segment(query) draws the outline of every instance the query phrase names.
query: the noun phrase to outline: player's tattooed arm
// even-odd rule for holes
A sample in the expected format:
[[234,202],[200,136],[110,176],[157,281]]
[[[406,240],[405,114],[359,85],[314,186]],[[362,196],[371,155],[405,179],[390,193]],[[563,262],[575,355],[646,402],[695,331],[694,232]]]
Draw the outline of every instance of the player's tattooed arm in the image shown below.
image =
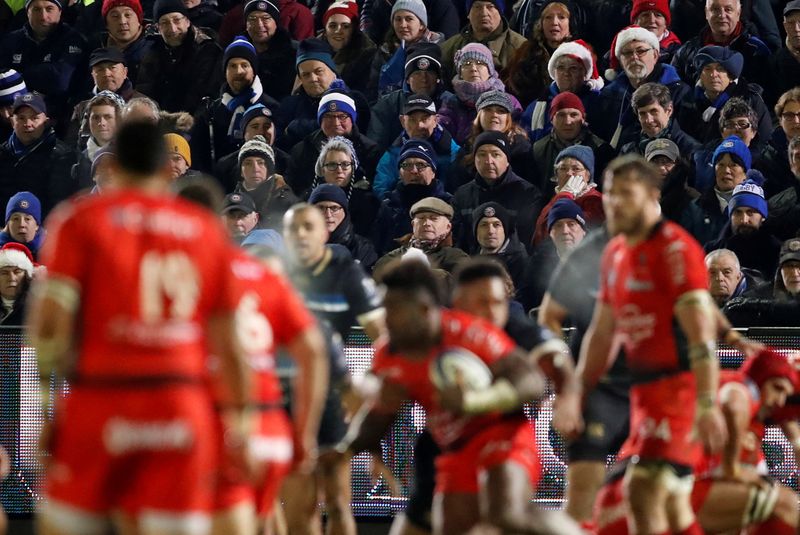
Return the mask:
[[401,386],[382,379],[378,392],[374,398],[365,403],[352,419],[347,433],[340,443],[335,447],[336,451],[342,454],[348,453],[357,453],[363,451],[379,451],[380,442],[391,426],[402,404],[408,397],[406,390]]

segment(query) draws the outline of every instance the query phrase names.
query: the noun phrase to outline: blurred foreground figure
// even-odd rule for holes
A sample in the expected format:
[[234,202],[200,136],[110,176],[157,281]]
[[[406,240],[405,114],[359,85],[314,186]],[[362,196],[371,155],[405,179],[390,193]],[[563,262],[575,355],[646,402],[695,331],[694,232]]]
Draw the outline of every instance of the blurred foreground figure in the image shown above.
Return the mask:
[[114,174],[120,187],[106,195],[85,197],[59,209],[49,222],[49,239],[41,255],[48,265],[48,276],[36,284],[29,316],[30,334],[37,352],[44,387],[53,373],[69,381],[69,395],[50,400],[54,405],[54,421],[43,430],[42,445],[51,455],[47,461],[43,504],[37,514],[40,535],[81,535],[107,533],[112,526],[123,534],[206,534],[209,528],[218,454],[215,412],[207,379],[207,357],[210,349],[219,359],[219,374],[229,397],[223,427],[233,457],[241,455],[234,447],[244,444],[249,432],[242,424],[249,399],[248,377],[234,332],[235,293],[230,289],[228,239],[217,217],[198,207],[167,195],[166,147],[156,125],[130,121],[118,130]]

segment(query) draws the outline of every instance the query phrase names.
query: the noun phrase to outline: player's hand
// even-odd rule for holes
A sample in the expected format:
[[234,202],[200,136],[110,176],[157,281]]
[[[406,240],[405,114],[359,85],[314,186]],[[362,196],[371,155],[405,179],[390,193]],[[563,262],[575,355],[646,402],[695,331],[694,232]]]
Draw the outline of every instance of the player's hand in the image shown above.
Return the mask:
[[371,483],[373,486],[377,485],[381,478],[385,481],[390,491],[390,495],[398,497],[401,496],[401,490],[399,484],[389,468],[385,465],[379,455],[375,453],[370,455],[369,471]]
[[712,454],[719,453],[722,449],[728,438],[728,433],[724,418],[720,409],[717,405],[700,412],[696,418],[695,423],[695,433],[697,437],[702,443],[706,452]]
[[438,391],[438,402],[443,409],[455,414],[459,414],[463,413],[466,389],[463,380],[458,376],[457,379],[453,384],[445,386],[444,388]]
[[744,337],[742,337],[732,345],[744,355],[749,358],[754,357],[762,351],[766,349],[766,346],[760,342]]
[[583,430],[583,423],[581,407],[581,396],[576,393],[564,393],[556,396],[553,406],[553,415],[552,424],[555,430],[565,438],[570,439],[576,438]]
[[318,449],[318,445],[315,437],[296,437],[295,439],[293,463],[296,471],[303,474],[310,474],[316,469],[320,453]]

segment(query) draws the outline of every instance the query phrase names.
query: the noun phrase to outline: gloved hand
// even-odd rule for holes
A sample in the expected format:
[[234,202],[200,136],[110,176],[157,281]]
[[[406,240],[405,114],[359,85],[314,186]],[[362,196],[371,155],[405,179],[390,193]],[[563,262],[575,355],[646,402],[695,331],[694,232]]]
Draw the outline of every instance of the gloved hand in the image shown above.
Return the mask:
[[567,181],[561,189],[560,192],[567,192],[571,194],[576,198],[580,197],[582,195],[586,192],[587,188],[587,184],[583,177],[576,175],[572,175]]

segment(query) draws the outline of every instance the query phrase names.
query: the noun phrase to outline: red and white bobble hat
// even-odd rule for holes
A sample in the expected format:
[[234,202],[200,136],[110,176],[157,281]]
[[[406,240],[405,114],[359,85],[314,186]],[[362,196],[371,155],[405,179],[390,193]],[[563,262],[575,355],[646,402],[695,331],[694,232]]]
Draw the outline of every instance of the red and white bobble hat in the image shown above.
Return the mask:
[[8,242],[0,250],[0,268],[9,267],[15,267],[25,271],[29,278],[33,278],[34,266],[33,258],[30,251],[25,245],[14,242]]
[[638,41],[645,42],[657,51],[660,51],[660,44],[658,38],[651,31],[639,26],[631,25],[618,32],[611,44],[609,69],[605,70],[605,78],[610,81],[614,80],[621,67],[619,60],[622,48],[632,41]]
[[555,80],[556,67],[559,59],[564,56],[579,60],[583,65],[586,73],[584,79],[593,90],[599,91],[604,86],[604,82],[598,72],[594,53],[591,45],[580,39],[562,43],[553,53],[548,63],[548,72],[552,80]]

